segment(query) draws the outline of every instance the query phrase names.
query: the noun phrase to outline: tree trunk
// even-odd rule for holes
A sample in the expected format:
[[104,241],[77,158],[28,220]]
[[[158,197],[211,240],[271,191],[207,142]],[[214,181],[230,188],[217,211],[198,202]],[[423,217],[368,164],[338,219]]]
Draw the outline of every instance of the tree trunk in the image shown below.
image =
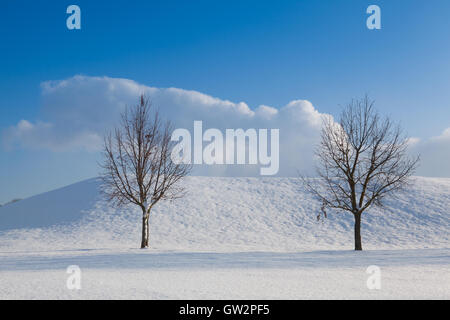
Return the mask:
[[354,214],[355,220],[354,230],[355,244],[355,250],[362,250],[361,233],[360,234],[361,222],[361,213],[356,213]]
[[149,246],[149,219],[150,213],[145,210],[143,211],[142,228],[142,233],[141,248],[148,248]]

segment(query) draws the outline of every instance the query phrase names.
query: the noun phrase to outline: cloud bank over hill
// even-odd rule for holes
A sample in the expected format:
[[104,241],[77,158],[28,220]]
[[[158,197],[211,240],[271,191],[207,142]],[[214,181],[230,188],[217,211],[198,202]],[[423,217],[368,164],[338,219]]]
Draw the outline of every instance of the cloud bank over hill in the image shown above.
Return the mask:
[[[102,135],[117,124],[120,113],[126,105],[137,104],[139,95],[143,93],[149,97],[153,105],[159,109],[163,117],[171,120],[175,128],[185,128],[193,132],[193,120],[203,120],[203,129],[216,128],[221,130],[242,128],[269,129],[280,129],[280,176],[296,176],[299,172],[312,173],[313,163],[313,150],[319,139],[322,118],[331,116],[320,112],[308,100],[293,100],[286,105],[278,108],[262,105],[252,109],[244,102],[237,103],[213,97],[200,92],[175,88],[158,88],[146,86],[128,79],[82,76],[78,75],[64,80],[42,82],[42,106],[40,119],[36,121],[22,120],[15,125],[3,131],[2,136],[3,144],[8,148],[19,147],[33,149],[45,149],[57,152],[77,151],[96,152],[102,148]],[[450,176],[450,127],[439,137],[426,140],[411,139],[411,149],[413,153],[421,153],[423,161],[418,174],[441,176]],[[214,165],[197,167],[194,173],[212,175],[257,175],[260,167],[253,165],[237,166]]]
[[[175,128],[185,128],[193,132],[193,120],[202,120],[204,131],[208,128],[217,128],[221,130],[243,128],[268,129],[275,128],[280,129],[280,175],[296,175],[298,170],[306,170],[312,167],[313,146],[318,139],[323,114],[319,113],[308,100],[296,100],[279,109],[270,106],[262,105],[253,110],[244,102],[237,103],[216,98],[199,92],[173,88],[155,88],[142,85],[132,80],[103,77],[76,76],[65,80],[42,83],[42,120],[34,122],[22,120],[15,126],[7,129],[3,134],[4,143],[9,147],[20,146],[25,148],[46,149],[59,152],[75,150],[97,151],[101,149],[103,134],[117,124],[120,113],[126,105],[137,104],[139,95],[143,93],[149,97],[153,105],[158,108],[164,117],[171,120]],[[197,174],[227,175],[257,175],[260,167],[253,165],[237,166],[215,165],[197,168]]]

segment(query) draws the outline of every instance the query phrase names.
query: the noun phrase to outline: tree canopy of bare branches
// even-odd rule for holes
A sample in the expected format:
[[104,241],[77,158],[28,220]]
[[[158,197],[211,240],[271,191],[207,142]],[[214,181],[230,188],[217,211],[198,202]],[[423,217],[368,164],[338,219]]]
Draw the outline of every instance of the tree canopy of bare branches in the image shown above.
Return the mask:
[[121,116],[120,125],[112,132],[106,135],[104,140],[103,161],[101,165],[103,169],[102,176],[104,184],[103,190],[110,201],[119,206],[131,203],[142,208],[142,235],[141,248],[149,247],[149,219],[151,210],[155,204],[162,200],[173,199],[183,196],[184,192],[179,183],[190,171],[190,165],[182,164],[175,164],[171,159],[171,154],[174,144],[171,140],[172,127],[169,121],[165,122],[161,120],[158,112],[153,110],[148,100],[142,94],[138,105],[131,107],[126,107]]
[[316,151],[318,162],[316,169],[319,179],[303,179],[307,188],[322,204],[322,212],[326,214],[326,208],[351,212],[355,219],[355,250],[362,250],[360,227],[362,213],[371,206],[383,206],[383,198],[393,195],[407,185],[409,177],[414,173],[420,158],[412,158],[407,155],[408,140],[404,137],[400,126],[395,124],[388,118],[383,118],[374,110],[374,102],[367,97],[359,100],[354,100],[343,109],[338,124],[329,118],[325,119],[323,124],[320,143]]

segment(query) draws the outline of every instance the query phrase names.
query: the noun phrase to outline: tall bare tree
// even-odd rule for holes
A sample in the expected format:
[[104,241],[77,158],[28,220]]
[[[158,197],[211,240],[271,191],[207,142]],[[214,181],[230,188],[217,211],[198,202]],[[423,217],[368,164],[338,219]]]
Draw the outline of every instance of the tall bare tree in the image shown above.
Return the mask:
[[374,102],[367,97],[359,100],[354,100],[343,109],[338,124],[329,118],[325,119],[323,124],[320,143],[316,151],[318,162],[316,169],[319,179],[303,178],[308,190],[322,203],[322,212],[326,217],[326,209],[351,212],[355,220],[354,230],[355,250],[362,250],[361,233],[361,217],[363,212],[372,206],[383,206],[383,199],[388,196],[393,196],[405,186],[418,165],[419,157],[413,159],[407,155],[408,140],[403,136],[400,126],[395,124],[388,118],[383,118],[374,110]]
[[171,154],[174,144],[171,140],[172,127],[169,121],[163,123],[160,118],[158,112],[152,109],[148,100],[142,94],[138,105],[131,107],[127,107],[121,115],[120,126],[105,136],[103,153],[104,159],[101,165],[103,169],[102,176],[104,184],[104,190],[110,201],[119,206],[130,203],[139,206],[142,211],[142,233],[141,248],[149,247],[149,219],[151,211],[155,204],[162,200],[179,198],[183,195],[183,189],[178,183],[190,172],[191,166],[184,164],[175,164],[171,159]]

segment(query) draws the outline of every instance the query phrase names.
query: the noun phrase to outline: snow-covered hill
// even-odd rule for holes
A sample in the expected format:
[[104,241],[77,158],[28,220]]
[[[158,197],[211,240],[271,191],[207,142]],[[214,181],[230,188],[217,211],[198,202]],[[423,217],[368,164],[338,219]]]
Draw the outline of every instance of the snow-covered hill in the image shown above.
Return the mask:
[[[351,214],[330,213],[326,220],[318,222],[316,218],[320,205],[305,192],[299,179],[293,178],[241,178],[189,177],[185,182],[188,193],[183,199],[160,204],[155,208],[151,217],[151,247],[162,250],[219,251],[297,251],[324,249],[353,249],[353,223]],[[134,248],[139,246],[141,221],[140,210],[132,207],[112,208],[99,193],[100,179],[91,179],[36,196],[0,208],[0,251],[100,248]],[[443,248],[450,247],[450,179],[416,177],[411,187],[395,199],[388,201],[385,209],[373,209],[364,214],[362,227],[363,245],[364,249]]]
[[[266,299],[314,299],[450,298],[450,246],[449,235],[450,179],[415,178],[412,186],[395,200],[390,200],[384,210],[372,210],[364,216],[362,228],[363,246],[366,251],[353,251],[353,221],[350,215],[330,214],[328,219],[317,222],[318,203],[305,193],[299,180],[292,178],[224,178],[190,177],[185,181],[188,192],[185,198],[169,203],[162,203],[156,207],[151,218],[151,250],[139,250],[141,215],[137,208],[113,208],[100,196],[98,179],[92,179],[20,201],[0,208],[0,299],[83,299],[87,298],[114,299]],[[80,266],[82,290],[71,290],[65,285],[69,275],[66,271],[70,265]],[[372,290],[367,287],[367,268],[374,265],[381,269],[381,289]]]

